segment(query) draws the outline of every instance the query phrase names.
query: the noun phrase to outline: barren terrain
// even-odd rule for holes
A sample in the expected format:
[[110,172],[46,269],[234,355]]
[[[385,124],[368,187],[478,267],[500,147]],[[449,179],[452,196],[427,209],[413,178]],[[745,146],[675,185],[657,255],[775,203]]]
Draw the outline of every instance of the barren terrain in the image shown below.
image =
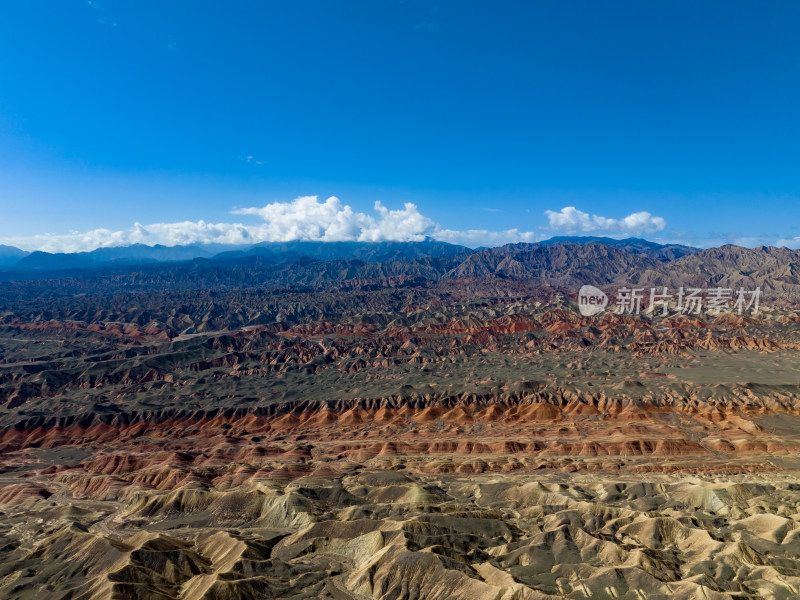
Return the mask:
[[[595,245],[584,254],[572,247],[548,253],[546,282],[533,270],[529,247],[498,257],[498,251],[357,266],[344,275],[338,263],[268,268],[271,285],[235,285],[236,271],[199,272],[186,266],[166,268],[171,275],[183,273],[185,286],[159,284],[158,270],[7,281],[0,311],[0,598],[175,598],[488,599],[568,598],[787,599],[800,597],[800,319],[792,259],[772,249],[752,268],[732,249],[678,256],[648,255]],[[579,315],[572,286],[593,271],[599,286],[636,272],[648,286],[708,278],[714,285],[766,285],[759,314],[683,314],[672,307],[666,315]],[[743,264],[736,273],[724,260]]]

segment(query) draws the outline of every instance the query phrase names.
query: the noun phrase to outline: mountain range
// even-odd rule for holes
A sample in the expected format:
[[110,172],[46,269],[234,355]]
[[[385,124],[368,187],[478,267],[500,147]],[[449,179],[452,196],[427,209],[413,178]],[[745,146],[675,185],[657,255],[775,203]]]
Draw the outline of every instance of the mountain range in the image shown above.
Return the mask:
[[353,242],[299,242],[260,244],[246,249],[225,250],[210,257],[190,257],[203,247],[157,247],[138,246],[98,250],[81,254],[31,253],[0,273],[0,298],[3,304],[21,299],[124,293],[264,289],[392,289],[457,283],[463,286],[498,286],[506,288],[538,286],[573,290],[584,284],[609,287],[721,287],[753,289],[760,287],[763,292],[793,296],[800,295],[800,251],[785,248],[763,247],[750,249],[731,245],[701,250],[684,246],[668,246],[637,239],[611,240],[600,238],[558,238],[539,243],[521,243],[476,250],[436,241],[363,243]]
[[29,253],[15,247],[0,244],[0,267],[12,265],[19,262],[22,258],[26,257]]
[[[369,263],[383,263],[429,257],[442,257],[465,256],[487,250],[503,254],[504,250],[490,249],[473,250],[463,246],[428,239],[420,242],[318,242],[312,241],[266,242],[248,246],[220,245],[182,245],[172,246],[135,244],[130,246],[102,248],[87,252],[63,253],[51,253],[40,251],[28,252],[9,246],[0,246],[0,267],[13,271],[58,271],[120,265],[142,265],[160,263],[189,261],[200,258],[228,262],[258,256],[263,263],[288,264],[309,259],[321,261],[346,260],[357,260]],[[666,261],[695,253],[698,249],[688,246],[670,244],[664,245],[638,238],[618,239],[602,237],[581,237],[559,236],[535,244],[519,244],[514,246],[531,248],[569,244],[598,244],[623,250],[629,253]]]
[[260,257],[267,262],[285,264],[308,258],[325,261],[343,259],[355,259],[367,262],[385,262],[431,256],[448,256],[472,252],[469,248],[436,241],[429,240],[421,242],[313,242],[305,241],[283,242],[267,242],[248,246],[226,245],[184,245],[172,246],[135,244],[130,246],[102,248],[87,252],[66,253],[28,252],[8,246],[0,246],[0,266],[16,271],[51,271],[92,268],[115,265],[143,265],[147,264],[189,261],[199,258],[229,261],[250,257]]

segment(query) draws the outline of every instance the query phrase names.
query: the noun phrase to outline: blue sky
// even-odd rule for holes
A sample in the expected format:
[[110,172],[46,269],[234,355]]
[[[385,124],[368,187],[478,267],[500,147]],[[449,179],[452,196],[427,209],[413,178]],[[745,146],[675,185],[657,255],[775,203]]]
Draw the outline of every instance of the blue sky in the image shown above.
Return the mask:
[[800,245],[800,15],[797,2],[425,2],[417,1],[311,2],[138,2],[25,0],[0,3],[0,241],[31,249],[78,250],[118,243],[170,243],[275,239],[415,239],[425,235],[476,245],[546,238],[560,233],[629,235],[701,245],[726,243]]

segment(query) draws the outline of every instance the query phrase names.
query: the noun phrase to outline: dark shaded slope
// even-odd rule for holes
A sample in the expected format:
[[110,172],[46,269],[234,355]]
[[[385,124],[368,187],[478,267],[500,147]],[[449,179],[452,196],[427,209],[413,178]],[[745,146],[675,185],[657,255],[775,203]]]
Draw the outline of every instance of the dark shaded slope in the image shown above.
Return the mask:
[[304,257],[322,261],[353,259],[371,263],[400,261],[426,257],[448,257],[471,254],[473,251],[466,247],[433,240],[427,240],[420,242],[318,242],[304,241],[282,242],[267,242],[258,244],[251,248],[220,253],[214,259],[230,261],[249,256],[260,256],[268,258],[277,263],[290,263]]
[[665,262],[696,253],[701,250],[690,246],[675,244],[661,244],[639,238],[616,239],[598,236],[557,236],[538,243],[542,245],[549,245],[569,243],[584,244],[597,243],[621,249],[634,254],[639,254]]
[[586,283],[604,285],[612,283],[623,277],[659,268],[660,263],[653,259],[601,244],[578,244],[566,243],[551,245],[527,244],[512,244],[482,251],[470,256],[454,269],[447,274],[447,278],[476,278],[496,276],[517,279],[535,279],[542,284],[572,287]]

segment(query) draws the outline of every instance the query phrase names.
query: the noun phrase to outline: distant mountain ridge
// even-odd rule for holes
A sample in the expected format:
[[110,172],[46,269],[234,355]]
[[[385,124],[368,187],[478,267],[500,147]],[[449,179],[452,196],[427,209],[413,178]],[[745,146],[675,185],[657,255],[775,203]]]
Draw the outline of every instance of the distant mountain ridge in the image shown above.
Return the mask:
[[321,242],[305,241],[283,242],[268,242],[247,246],[219,245],[150,246],[139,244],[129,246],[102,248],[87,252],[67,253],[51,253],[40,251],[28,253],[16,248],[5,246],[8,250],[5,254],[0,251],[0,259],[8,257],[1,265],[16,271],[56,271],[76,269],[87,269],[117,265],[143,265],[147,264],[191,261],[200,258],[229,262],[250,257],[261,257],[264,261],[277,264],[286,264],[307,258],[322,261],[353,259],[371,263],[405,260],[430,256],[453,256],[473,252],[469,248],[433,240],[417,242]]
[[21,259],[27,256],[29,253],[18,248],[0,244],[0,267],[8,266],[17,263]]
[[116,264],[143,264],[155,262],[166,262],[190,260],[200,257],[210,257],[215,254],[200,246],[174,246],[170,247],[161,245],[149,246],[141,244],[121,247],[100,248],[89,252],[67,253],[50,253],[39,251],[33,252],[23,257],[12,266],[16,269],[41,269],[45,270],[87,268]]
[[569,243],[582,244],[596,243],[621,249],[629,253],[640,254],[662,261],[669,261],[699,252],[700,248],[677,244],[661,244],[638,238],[630,238],[620,239],[592,236],[557,236],[538,243],[540,245],[549,245]]
[[[584,284],[611,287],[724,287],[754,289],[800,297],[800,250],[766,247],[750,249],[730,245],[692,252],[671,260],[661,252],[666,248],[643,240],[616,240],[611,244],[585,240],[567,241],[563,239],[541,243],[520,243],[479,250],[434,241],[418,242],[341,243],[299,242],[257,245],[243,250],[221,252],[210,258],[156,262],[153,256],[179,258],[186,248],[135,249],[150,258],[150,262],[132,262],[130,255],[111,253],[117,261],[99,265],[90,261],[85,268],[19,268],[0,271],[1,295],[10,301],[17,298],[83,294],[102,294],[183,290],[282,289],[392,289],[441,284],[469,290],[470,286],[485,285],[520,289],[517,284],[573,290]],[[35,253],[23,259],[27,263],[43,259]],[[69,255],[51,255],[58,261]],[[45,260],[36,264],[53,264]]]
[[577,281],[591,282],[597,285],[611,283],[626,273],[641,272],[659,267],[661,263],[655,258],[599,243],[580,244],[569,242],[560,242],[549,244],[512,244],[480,251],[467,257],[458,267],[447,273],[446,278],[482,278],[493,276],[522,280],[535,279],[544,284],[553,285],[572,285]]
[[300,241],[284,242],[263,242],[245,250],[237,250],[216,254],[214,260],[234,260],[248,256],[263,256],[281,264],[292,262],[302,257],[323,261],[355,259],[370,263],[389,262],[427,257],[442,257],[473,253],[473,250],[466,247],[433,240],[427,240],[418,242],[398,242],[394,241],[378,242],[351,242],[347,241],[335,242]]
[[[92,251],[70,253],[28,252],[9,246],[0,246],[0,267],[17,271],[57,271],[75,269],[89,269],[117,265],[130,265],[189,261],[201,258],[228,262],[251,257],[262,257],[262,262],[285,264],[310,259],[322,261],[343,260],[359,260],[369,263],[378,263],[427,257],[448,257],[474,254],[484,251],[430,239],[418,242],[327,242],[311,241],[265,242],[246,246],[213,244],[204,244],[170,246],[137,244],[129,246],[101,248]],[[544,241],[525,245],[531,247],[570,244],[584,245],[595,244],[622,249],[630,253],[647,256],[662,261],[668,261],[695,253],[699,249],[673,244],[664,245],[637,238],[617,239],[602,237],[559,236]]]
[[[730,245],[703,250],[677,245],[663,245],[636,238],[627,239],[559,237],[537,243],[519,243],[478,250],[432,240],[415,242],[285,242],[257,244],[249,247],[203,246],[136,246],[99,249],[88,253],[54,254],[4,249],[5,255],[23,254],[14,265],[2,267],[0,281],[48,280],[51,286],[87,294],[126,289],[122,285],[141,290],[278,288],[320,288],[343,285],[374,289],[433,284],[437,282],[495,282],[512,281],[570,289],[585,283],[602,286],[634,285],[647,287],[664,286],[675,288],[681,286],[751,288],[800,295],[800,251],[769,247],[749,249]],[[48,294],[46,287],[39,286],[41,293]]]

